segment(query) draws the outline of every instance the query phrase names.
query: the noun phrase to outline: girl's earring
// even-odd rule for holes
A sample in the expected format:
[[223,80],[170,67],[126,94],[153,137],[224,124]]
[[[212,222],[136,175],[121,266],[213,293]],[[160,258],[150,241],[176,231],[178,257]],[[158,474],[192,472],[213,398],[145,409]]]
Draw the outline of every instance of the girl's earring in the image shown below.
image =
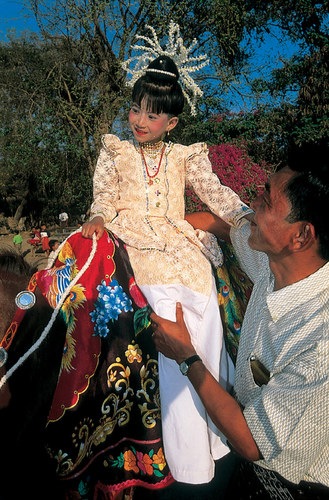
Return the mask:
[[169,138],[170,132],[168,129],[167,134],[167,138]]

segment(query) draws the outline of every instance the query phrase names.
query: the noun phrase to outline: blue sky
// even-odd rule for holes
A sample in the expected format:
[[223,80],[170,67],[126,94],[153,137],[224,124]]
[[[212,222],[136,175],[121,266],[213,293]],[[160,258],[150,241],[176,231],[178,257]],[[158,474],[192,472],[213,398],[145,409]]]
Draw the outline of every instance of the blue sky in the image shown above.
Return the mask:
[[[280,58],[284,59],[287,55],[291,55],[296,48],[287,40],[286,42],[278,41],[278,34],[274,29],[272,34],[266,36],[264,44],[259,44],[257,38],[253,41],[251,45],[255,50],[255,54],[250,63],[251,76],[268,75],[270,70],[281,65]],[[23,2],[18,0],[0,0],[0,40],[7,40],[6,35],[8,31],[13,31],[18,35],[26,31],[38,31],[38,27],[33,16],[25,6]],[[247,98],[245,100],[238,96],[237,92],[234,98],[234,91],[232,86],[232,92],[233,102],[236,98],[236,104],[232,110],[237,110],[253,107],[251,100]],[[242,93],[247,95],[249,93],[245,82],[242,81],[236,86]]]
[[0,39],[6,39],[6,34],[8,30],[15,29],[18,34],[26,30],[37,30],[37,25],[33,18],[28,11],[24,6],[23,2],[16,0],[0,0]]

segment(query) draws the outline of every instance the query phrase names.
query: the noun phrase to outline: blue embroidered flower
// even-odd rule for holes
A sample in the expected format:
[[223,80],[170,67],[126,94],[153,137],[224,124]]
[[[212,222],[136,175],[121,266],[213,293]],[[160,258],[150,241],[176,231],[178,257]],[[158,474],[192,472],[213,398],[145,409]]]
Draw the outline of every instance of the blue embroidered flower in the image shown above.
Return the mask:
[[91,319],[95,324],[94,328],[95,336],[106,337],[109,332],[108,322],[116,320],[121,312],[128,312],[133,310],[131,301],[116,280],[114,280],[107,286],[105,280],[102,280],[101,285],[97,285],[98,297],[96,302],[94,311],[90,312]]

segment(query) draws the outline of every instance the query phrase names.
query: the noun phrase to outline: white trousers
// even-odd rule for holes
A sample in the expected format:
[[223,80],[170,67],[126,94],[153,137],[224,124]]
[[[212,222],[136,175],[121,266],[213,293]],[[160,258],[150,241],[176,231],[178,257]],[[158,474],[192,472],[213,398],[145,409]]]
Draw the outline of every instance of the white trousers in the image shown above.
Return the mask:
[[[201,401],[188,378],[182,375],[176,362],[159,353],[159,377],[163,438],[165,456],[171,472],[175,480],[186,483],[197,484],[209,482],[214,477],[214,461],[220,458],[229,452],[225,438],[215,426],[208,415]],[[208,297],[193,291],[182,285],[140,286],[142,291],[156,314],[172,321],[176,321],[176,302],[181,302],[185,321],[190,334],[193,345],[206,366],[215,378],[227,389],[226,382],[234,365],[229,365],[228,357],[223,342],[223,334],[215,284],[213,283],[212,295]],[[221,351],[224,366],[220,369]]]

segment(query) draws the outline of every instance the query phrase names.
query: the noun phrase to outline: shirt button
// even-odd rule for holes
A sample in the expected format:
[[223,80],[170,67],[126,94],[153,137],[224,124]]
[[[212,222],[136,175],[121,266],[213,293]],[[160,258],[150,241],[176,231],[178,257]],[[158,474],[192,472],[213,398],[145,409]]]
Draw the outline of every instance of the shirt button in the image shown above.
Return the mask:
[[160,204],[162,203],[158,202],[154,205],[158,208],[162,205]]

